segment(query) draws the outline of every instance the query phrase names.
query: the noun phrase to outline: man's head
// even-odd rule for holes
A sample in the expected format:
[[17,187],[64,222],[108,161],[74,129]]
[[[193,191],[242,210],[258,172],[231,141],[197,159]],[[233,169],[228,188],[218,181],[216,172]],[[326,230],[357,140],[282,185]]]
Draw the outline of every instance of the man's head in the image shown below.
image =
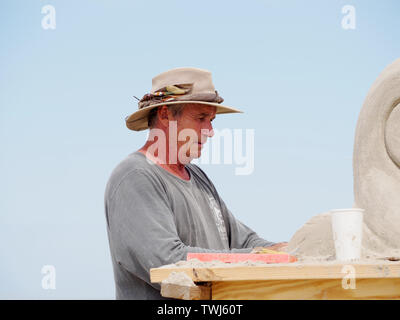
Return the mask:
[[[165,106],[160,106],[150,113],[148,120],[150,131],[150,137],[152,131],[156,131],[161,130],[165,139],[165,148],[169,149],[169,153],[176,153],[172,156],[181,164],[189,163],[192,159],[200,157],[202,146],[206,143],[207,139],[213,136],[213,129],[212,122],[215,118],[216,114],[216,107],[203,104],[193,103],[186,104],[182,104]],[[157,141],[157,143],[162,144],[162,141]],[[157,135],[159,139],[163,135]]]

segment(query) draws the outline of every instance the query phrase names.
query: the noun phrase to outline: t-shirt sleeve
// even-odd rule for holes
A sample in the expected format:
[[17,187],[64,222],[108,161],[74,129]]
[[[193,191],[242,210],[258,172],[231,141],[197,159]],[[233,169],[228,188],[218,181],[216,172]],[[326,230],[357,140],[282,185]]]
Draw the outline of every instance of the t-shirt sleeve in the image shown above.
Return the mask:
[[[179,237],[177,232],[174,214],[169,205],[168,197],[164,188],[160,181],[145,170],[136,169],[125,176],[116,188],[107,203],[108,208],[107,218],[109,230],[111,251],[118,263],[127,270],[159,290],[159,285],[150,283],[149,272],[150,268],[161,267],[159,266],[175,263],[181,260],[186,260],[187,252],[248,252],[248,250],[214,250],[196,247],[191,247],[184,244]],[[244,233],[240,227],[240,234]]]

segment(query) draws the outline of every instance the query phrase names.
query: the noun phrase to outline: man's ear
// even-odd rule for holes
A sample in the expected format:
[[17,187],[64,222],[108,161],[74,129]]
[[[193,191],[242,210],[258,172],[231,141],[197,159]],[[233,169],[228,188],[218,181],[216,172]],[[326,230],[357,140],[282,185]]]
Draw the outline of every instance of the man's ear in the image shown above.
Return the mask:
[[164,105],[159,108],[158,107],[157,115],[159,123],[163,126],[166,127],[168,126],[169,116],[169,110],[167,106],[165,105]]

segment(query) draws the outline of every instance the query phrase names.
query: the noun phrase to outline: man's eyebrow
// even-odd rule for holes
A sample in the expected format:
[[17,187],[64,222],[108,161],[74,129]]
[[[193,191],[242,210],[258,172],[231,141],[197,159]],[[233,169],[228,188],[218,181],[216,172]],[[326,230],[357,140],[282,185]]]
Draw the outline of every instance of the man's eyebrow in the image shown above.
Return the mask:
[[[204,112],[199,114],[197,115],[199,116],[210,116],[213,114],[211,113]],[[214,117],[215,119],[215,114]]]

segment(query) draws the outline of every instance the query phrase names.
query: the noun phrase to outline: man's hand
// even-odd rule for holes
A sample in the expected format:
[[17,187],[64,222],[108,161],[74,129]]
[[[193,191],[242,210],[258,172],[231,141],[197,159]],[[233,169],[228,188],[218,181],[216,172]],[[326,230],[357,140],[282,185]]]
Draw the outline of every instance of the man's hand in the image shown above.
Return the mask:
[[[278,251],[285,252],[286,252],[287,246],[288,246],[288,242],[279,242],[281,243],[277,243],[271,246],[265,247],[257,247],[253,249],[251,253],[263,253],[263,250],[267,251],[268,250]],[[266,250],[264,249],[268,249]],[[269,252],[265,252],[267,253]]]

